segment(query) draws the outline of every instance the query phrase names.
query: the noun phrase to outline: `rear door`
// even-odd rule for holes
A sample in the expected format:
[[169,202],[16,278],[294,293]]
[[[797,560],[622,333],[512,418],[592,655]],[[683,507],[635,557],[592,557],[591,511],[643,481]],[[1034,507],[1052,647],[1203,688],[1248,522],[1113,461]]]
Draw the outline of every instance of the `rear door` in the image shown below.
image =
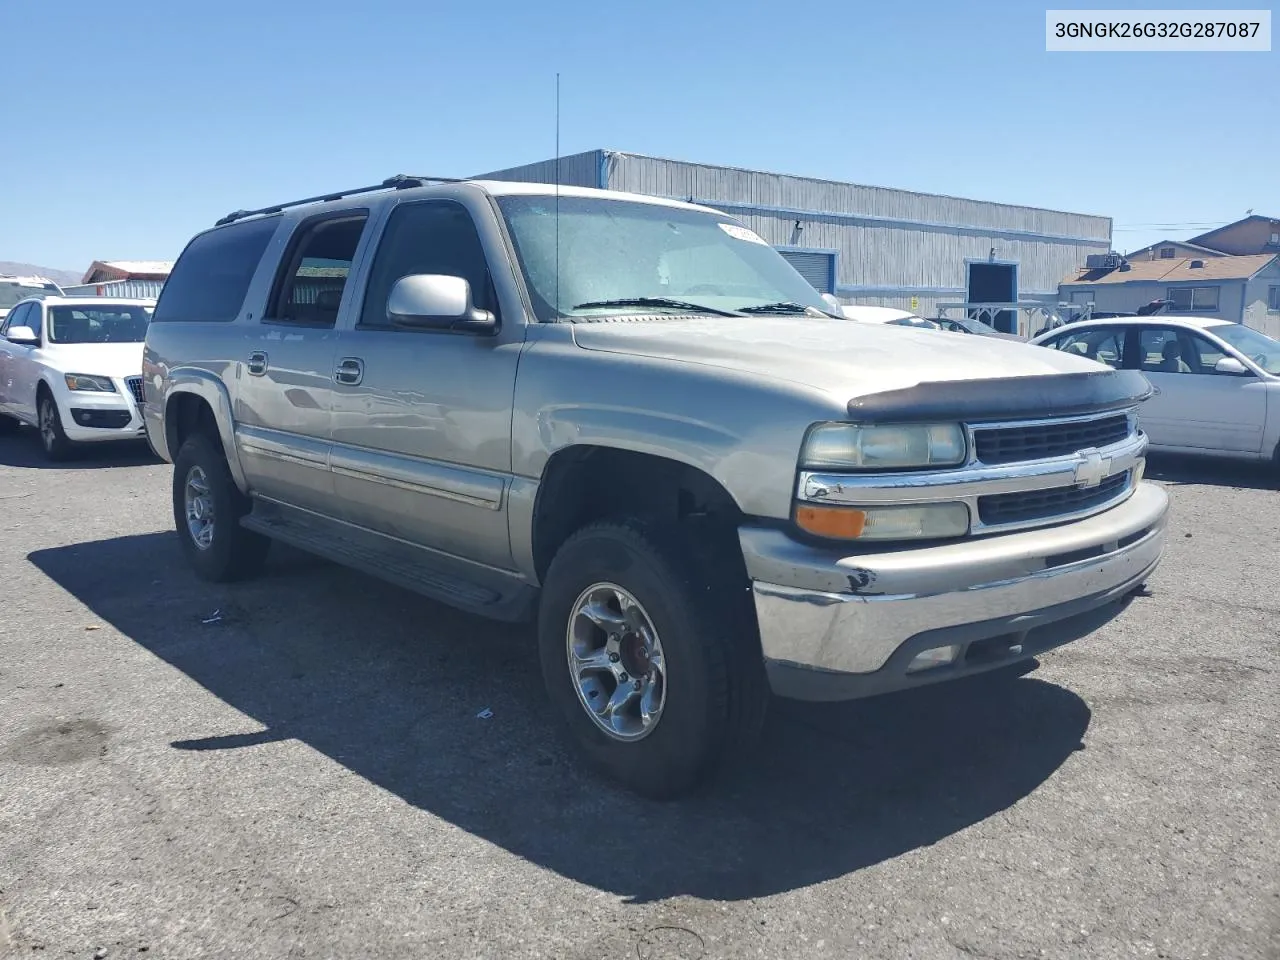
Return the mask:
[[[506,495],[510,479],[512,398],[524,330],[519,322],[503,322],[490,273],[490,263],[502,263],[500,249],[488,257],[471,211],[459,200],[440,198],[399,203],[391,211],[372,261],[358,316],[340,335],[338,361],[345,371],[333,394],[333,483],[347,521],[456,556],[504,569],[513,568],[506,514]],[[387,318],[387,299],[396,280],[411,274],[443,274],[468,279],[476,306],[498,314],[500,327],[497,335],[477,335],[392,327]]]
[[262,316],[248,329],[237,385],[236,406],[237,440],[242,466],[251,487],[258,495],[332,516],[333,489],[329,465],[331,417],[338,315],[347,305],[347,284],[368,219],[367,210],[345,210],[299,222],[285,248]]
[[1151,325],[1136,329],[1132,335],[1134,348],[1128,366],[1141,370],[1158,392],[1144,403],[1139,418],[1153,445],[1199,451],[1238,454],[1257,454],[1261,451],[1266,409],[1266,387],[1256,375],[1240,376],[1215,372],[1214,366],[1225,354],[1222,348],[1198,332],[1182,327]]

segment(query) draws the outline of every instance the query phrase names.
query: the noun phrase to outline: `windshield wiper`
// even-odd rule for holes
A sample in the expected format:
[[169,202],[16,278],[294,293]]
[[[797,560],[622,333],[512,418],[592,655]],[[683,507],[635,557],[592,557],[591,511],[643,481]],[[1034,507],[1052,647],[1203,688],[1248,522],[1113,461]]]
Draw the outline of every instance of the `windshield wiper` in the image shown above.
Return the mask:
[[571,309],[607,308],[612,307],[647,307],[666,308],[729,317],[742,316],[739,313],[682,300],[662,297],[635,297],[583,302],[575,305]]
[[749,314],[782,314],[809,315],[811,310],[830,316],[834,315],[815,307],[810,307],[793,301],[780,301],[761,305],[736,308],[742,313]]

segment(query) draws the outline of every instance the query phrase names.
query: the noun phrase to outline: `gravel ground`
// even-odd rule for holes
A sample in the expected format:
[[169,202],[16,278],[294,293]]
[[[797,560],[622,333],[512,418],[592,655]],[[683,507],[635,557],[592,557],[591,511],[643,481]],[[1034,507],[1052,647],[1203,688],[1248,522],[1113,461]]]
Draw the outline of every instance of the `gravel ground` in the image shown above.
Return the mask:
[[578,960],[748,957],[1093,958],[1280,958],[1280,699],[1276,683],[1280,501],[1263,472],[1175,462],[1154,465],[1176,500],[1170,548],[1149,592],[1097,633],[1046,657],[1031,674],[1003,685],[977,681],[851,705],[778,705],[755,766],[689,802],[659,806],[624,795],[583,772],[552,733],[528,630],[475,620],[357,574],[281,548],[263,580],[222,589],[196,581],[180,559],[168,509],[169,470],[132,448],[98,451],[56,470],[40,462],[32,436],[0,438],[0,955],[95,957],[551,957]]

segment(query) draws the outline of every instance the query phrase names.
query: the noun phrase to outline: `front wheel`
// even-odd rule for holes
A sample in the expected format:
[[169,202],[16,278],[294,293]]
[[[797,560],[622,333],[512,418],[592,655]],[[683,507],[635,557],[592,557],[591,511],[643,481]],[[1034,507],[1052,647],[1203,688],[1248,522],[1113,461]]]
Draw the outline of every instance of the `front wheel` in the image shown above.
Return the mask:
[[42,390],[39,398],[37,410],[39,431],[42,448],[47,459],[56,462],[68,460],[74,451],[74,443],[67,438],[62,425],[56,402],[52,396]]
[[250,510],[249,500],[236,486],[220,446],[202,434],[194,434],[183,443],[175,460],[172,492],[174,519],[184,554],[199,576],[211,582],[224,582],[251,578],[261,572],[270,546],[269,539],[243,528],[238,521]]
[[768,695],[758,641],[745,590],[728,588],[703,575],[690,559],[694,552],[679,531],[628,520],[593,523],[569,538],[556,555],[545,578],[539,618],[540,661],[548,693],[576,743],[596,766],[635,792],[656,799],[671,799],[689,791],[728,757],[745,751],[759,731]]

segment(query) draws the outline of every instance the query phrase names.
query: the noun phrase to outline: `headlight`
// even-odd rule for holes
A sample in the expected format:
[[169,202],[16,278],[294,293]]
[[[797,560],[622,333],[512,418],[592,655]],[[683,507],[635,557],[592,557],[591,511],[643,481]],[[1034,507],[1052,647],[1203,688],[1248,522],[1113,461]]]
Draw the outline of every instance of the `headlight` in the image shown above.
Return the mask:
[[109,377],[82,374],[68,373],[64,377],[68,389],[74,391],[100,392],[111,393],[116,392],[116,387]]
[[968,508],[964,503],[953,502],[904,506],[869,507],[840,507],[820,505],[798,504],[795,511],[795,523],[805,531],[824,538],[867,541],[878,540],[943,539],[963,536],[968,533],[970,520]]
[[868,425],[841,423],[826,423],[815,426],[810,432],[802,450],[801,465],[807,468],[862,469],[894,469],[960,465],[966,460],[966,443],[964,431],[959,424],[902,424]]

